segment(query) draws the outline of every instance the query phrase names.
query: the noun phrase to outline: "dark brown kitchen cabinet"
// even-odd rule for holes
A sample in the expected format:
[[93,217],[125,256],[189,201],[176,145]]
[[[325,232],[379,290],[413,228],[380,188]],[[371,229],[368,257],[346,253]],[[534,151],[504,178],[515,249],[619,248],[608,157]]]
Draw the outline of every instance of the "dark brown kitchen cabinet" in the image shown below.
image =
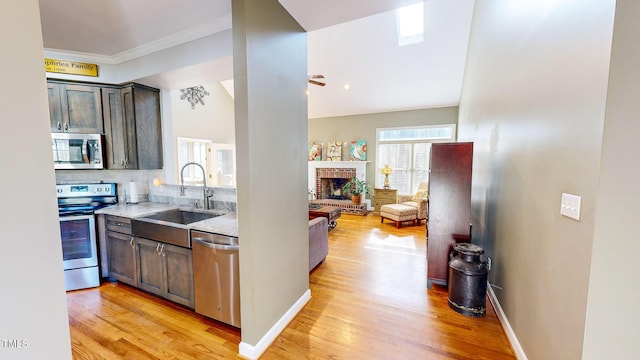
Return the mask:
[[47,86],[48,90],[51,130],[53,132],[87,133],[94,134],[103,134],[103,129],[102,107],[101,96],[101,90],[99,86],[80,84],[73,84],[53,82],[48,82]]
[[456,242],[469,242],[471,234],[471,185],[473,150],[473,143],[434,143],[431,148],[429,174],[429,193],[427,231],[427,285],[430,289],[432,284],[447,285],[448,267],[449,254]]
[[177,303],[193,308],[194,304],[193,262],[191,249],[185,248],[151,240],[137,237],[135,241],[137,249],[137,264],[139,268],[138,277],[138,287],[142,289],[158,295]]
[[106,231],[106,238],[109,263],[109,275],[110,277],[133,286],[138,286],[138,282],[136,259],[136,252],[135,239],[132,235],[120,233],[112,231]]
[[135,123],[126,123],[123,112],[122,91],[120,88],[102,88],[103,115],[105,130],[105,147],[107,166],[108,169],[134,169],[137,164],[137,157],[135,143]]
[[107,168],[112,169],[161,169],[163,164],[161,130],[160,103],[159,90],[137,84],[129,84],[117,89],[103,88],[102,94],[107,160]]

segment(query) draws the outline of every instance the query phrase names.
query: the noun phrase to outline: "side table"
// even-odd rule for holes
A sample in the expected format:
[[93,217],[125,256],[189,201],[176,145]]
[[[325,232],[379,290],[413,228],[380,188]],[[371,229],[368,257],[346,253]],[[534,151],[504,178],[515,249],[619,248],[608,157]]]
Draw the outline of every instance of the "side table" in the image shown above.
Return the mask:
[[374,201],[374,209],[373,214],[379,217],[380,213],[380,209],[382,205],[393,204],[397,203],[397,189],[393,189],[375,188]]

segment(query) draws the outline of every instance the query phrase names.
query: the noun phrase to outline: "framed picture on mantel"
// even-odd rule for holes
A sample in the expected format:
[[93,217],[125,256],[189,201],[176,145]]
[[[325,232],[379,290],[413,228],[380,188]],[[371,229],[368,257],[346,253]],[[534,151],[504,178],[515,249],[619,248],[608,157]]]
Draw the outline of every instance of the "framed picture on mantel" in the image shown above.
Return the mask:
[[308,146],[308,161],[321,161],[322,159],[322,143],[320,143],[310,142]]
[[340,141],[335,141],[331,142],[328,142],[327,157],[326,161],[341,161],[342,159],[342,142]]
[[356,141],[351,141],[350,150],[350,156],[349,160],[352,161],[365,161],[366,159],[366,140],[358,140]]

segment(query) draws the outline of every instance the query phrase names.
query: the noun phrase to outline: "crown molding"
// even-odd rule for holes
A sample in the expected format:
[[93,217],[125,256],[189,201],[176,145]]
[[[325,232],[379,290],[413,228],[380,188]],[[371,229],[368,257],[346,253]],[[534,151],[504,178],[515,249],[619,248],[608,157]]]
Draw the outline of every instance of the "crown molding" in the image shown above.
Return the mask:
[[79,61],[93,62],[105,64],[115,65],[157,52],[191,41],[221,32],[230,29],[232,24],[231,15],[229,15],[191,28],[128,50],[119,53],[112,56],[45,48],[44,50],[46,55],[54,58],[58,57],[69,58]]
[[226,16],[171,35],[166,37],[120,53],[113,56],[117,63],[121,63],[179,45],[191,41],[217,33],[230,29],[232,24],[231,15]]
[[115,61],[113,56],[95,54],[56,49],[49,48],[45,48],[44,53],[45,57],[54,58],[59,58],[76,61],[95,63],[113,65],[117,64]]

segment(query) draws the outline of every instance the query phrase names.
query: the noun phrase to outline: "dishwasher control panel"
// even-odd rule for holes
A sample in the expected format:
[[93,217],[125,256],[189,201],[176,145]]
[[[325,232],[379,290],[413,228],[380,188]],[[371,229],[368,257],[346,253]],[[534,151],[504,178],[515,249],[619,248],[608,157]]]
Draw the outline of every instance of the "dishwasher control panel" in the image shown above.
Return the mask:
[[225,245],[238,246],[238,238],[230,236],[211,233],[194,230],[191,230],[191,237],[192,241],[197,240],[208,243],[212,244],[221,245]]

